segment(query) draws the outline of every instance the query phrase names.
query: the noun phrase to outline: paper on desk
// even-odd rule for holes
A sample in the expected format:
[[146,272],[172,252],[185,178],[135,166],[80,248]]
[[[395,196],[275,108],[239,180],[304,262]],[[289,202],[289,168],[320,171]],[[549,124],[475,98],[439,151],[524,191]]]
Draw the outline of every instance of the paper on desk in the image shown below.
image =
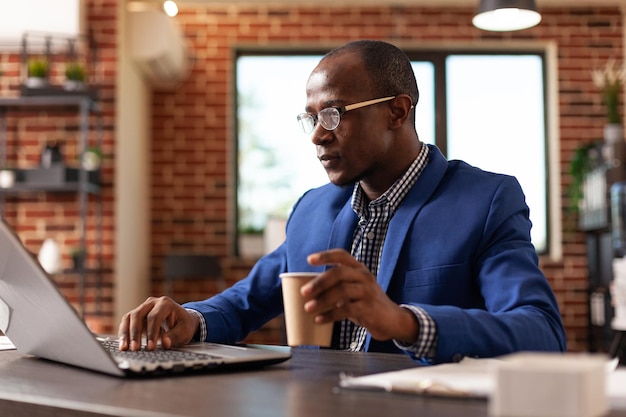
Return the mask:
[[608,374],[607,387],[607,394],[609,398],[609,404],[612,409],[626,409],[626,367],[620,366],[615,371]]
[[[340,376],[340,386],[346,388],[371,389],[380,389],[391,392],[399,392],[426,395],[446,396],[476,398],[487,398],[495,391],[495,381],[491,368],[501,360],[498,359],[476,359],[466,358],[457,363],[418,367],[397,371],[381,373],[358,377]],[[616,410],[626,410],[626,366],[615,367],[615,363],[607,364],[607,376],[606,389],[610,408]]]
[[7,350],[12,350],[16,349],[15,347],[8,338],[7,336],[0,336],[0,351]]
[[340,380],[340,386],[347,388],[364,388],[381,389],[391,392],[397,392],[443,396],[485,398],[494,390],[494,380],[490,372],[490,367],[498,359],[479,359],[465,358],[461,362],[441,365],[417,367],[403,370],[356,377],[342,376]]

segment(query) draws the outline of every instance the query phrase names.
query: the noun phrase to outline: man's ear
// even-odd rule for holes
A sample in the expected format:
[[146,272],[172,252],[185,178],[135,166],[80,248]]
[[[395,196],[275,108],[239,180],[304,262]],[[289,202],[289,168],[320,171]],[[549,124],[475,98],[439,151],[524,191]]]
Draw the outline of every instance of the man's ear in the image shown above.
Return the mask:
[[402,94],[395,97],[389,104],[390,113],[389,122],[389,129],[398,129],[406,122],[409,117],[413,107],[412,101],[409,95]]

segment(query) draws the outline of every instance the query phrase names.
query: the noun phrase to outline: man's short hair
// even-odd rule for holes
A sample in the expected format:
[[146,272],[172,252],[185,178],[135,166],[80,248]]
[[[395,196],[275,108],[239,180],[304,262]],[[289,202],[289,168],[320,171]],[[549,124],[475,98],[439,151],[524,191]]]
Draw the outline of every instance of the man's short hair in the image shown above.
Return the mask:
[[365,70],[370,76],[371,85],[379,97],[391,95],[408,94],[411,98],[413,105],[416,105],[419,99],[419,92],[414,72],[409,58],[404,52],[395,46],[386,42],[373,40],[359,40],[347,44],[329,52],[323,59],[343,53],[352,52],[356,53],[361,57]]

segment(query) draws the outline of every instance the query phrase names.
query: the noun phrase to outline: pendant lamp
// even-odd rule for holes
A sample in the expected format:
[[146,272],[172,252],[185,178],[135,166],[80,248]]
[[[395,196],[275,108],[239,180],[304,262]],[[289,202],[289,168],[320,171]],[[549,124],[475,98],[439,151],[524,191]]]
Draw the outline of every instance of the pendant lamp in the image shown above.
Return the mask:
[[167,0],[163,2],[163,9],[168,16],[173,17],[177,15],[178,13],[178,8],[176,2],[173,0]]
[[490,31],[515,31],[530,28],[538,24],[541,20],[541,16],[537,11],[535,0],[480,0],[477,14],[473,18],[472,22],[474,26],[480,29]]

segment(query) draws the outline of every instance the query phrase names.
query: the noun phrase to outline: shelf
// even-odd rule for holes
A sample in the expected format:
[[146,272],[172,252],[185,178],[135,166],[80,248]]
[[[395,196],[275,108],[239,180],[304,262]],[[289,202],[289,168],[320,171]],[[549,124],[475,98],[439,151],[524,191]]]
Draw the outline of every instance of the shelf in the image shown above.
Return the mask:
[[100,192],[100,170],[86,171],[87,178],[84,187],[81,189],[80,173],[80,169],[63,165],[58,165],[46,168],[16,169],[12,170],[15,174],[15,182],[12,187],[0,188],[0,192],[7,193],[17,193],[30,191],[73,192],[83,191],[93,194]]
[[77,107],[82,105],[87,102],[92,107],[91,111],[96,111],[95,102],[92,97],[86,94],[73,94],[71,95],[54,95],[28,96],[8,98],[0,98],[0,110],[5,111],[8,109],[16,110],[21,108],[24,109],[31,107],[66,107],[70,106]]
[[112,272],[110,270],[106,271],[102,269],[96,268],[85,268],[81,270],[72,268],[68,269],[64,269],[63,271],[53,274],[54,275],[80,275],[84,273],[87,274],[99,274],[108,273]]
[[[80,183],[76,182],[69,182],[63,184],[42,186],[42,185],[22,183],[24,184],[17,183],[13,186],[9,188],[0,188],[0,193],[7,194],[16,194],[26,192],[48,192],[63,193],[76,192],[80,191]],[[84,191],[85,191],[91,194],[98,194],[100,190],[100,185],[89,183],[85,185]]]
[[100,170],[86,171],[87,180],[81,189],[80,173],[80,169],[63,165],[59,165],[46,168],[17,169],[12,170],[15,174],[15,183],[10,187],[0,188],[0,192],[7,194],[44,191],[49,192],[75,192],[84,191],[88,193],[95,194],[100,191]]
[[21,97],[28,97],[35,98],[48,97],[53,96],[56,100],[60,97],[88,97],[94,101],[98,99],[98,90],[92,87],[87,87],[83,89],[70,90],[66,89],[62,86],[50,85],[38,88],[33,88],[24,85],[20,86]]
[[[9,197],[19,199],[19,195],[25,193],[73,193],[77,195],[79,228],[79,246],[86,247],[86,241],[89,194],[98,195],[95,217],[97,234],[96,239],[98,258],[98,265],[102,265],[101,249],[102,239],[102,198],[100,182],[100,170],[88,171],[81,165],[69,167],[63,164],[59,165],[53,162],[51,166],[13,169],[15,177],[11,187],[0,188],[0,215],[4,217],[5,205]],[[77,154],[81,155],[89,148],[91,132],[96,132],[96,143],[99,148],[102,144],[102,115],[92,90],[68,92],[56,87],[49,87],[42,89],[22,89],[22,97],[0,98],[0,165],[5,166],[7,161],[7,137],[10,132],[15,134],[17,142],[21,139],[19,133],[8,128],[7,119],[14,116],[14,113],[41,111],[53,116],[60,112],[74,112],[78,122]],[[86,286],[93,284],[96,289],[97,309],[100,309],[102,274],[100,269],[81,269],[77,270],[67,270],[63,273],[78,276],[78,298],[81,314],[85,315]],[[97,279],[93,283],[87,279],[87,275],[95,275]],[[92,113],[96,115],[95,121],[91,117]]]

